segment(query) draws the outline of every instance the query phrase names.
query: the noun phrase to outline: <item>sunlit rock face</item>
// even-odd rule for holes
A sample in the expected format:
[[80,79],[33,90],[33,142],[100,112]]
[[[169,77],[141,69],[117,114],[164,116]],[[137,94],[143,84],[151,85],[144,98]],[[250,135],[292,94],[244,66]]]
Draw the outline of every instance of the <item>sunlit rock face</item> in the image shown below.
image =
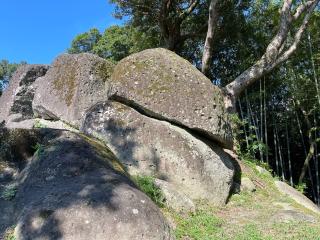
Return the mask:
[[98,102],[106,99],[105,85],[105,81],[110,77],[113,66],[113,64],[93,54],[84,53],[82,54],[64,54],[58,57],[53,63],[50,69],[44,77],[40,79],[41,83],[37,89],[33,103],[33,108],[36,116],[48,119],[62,120],[77,128],[80,127],[85,111],[93,105]]

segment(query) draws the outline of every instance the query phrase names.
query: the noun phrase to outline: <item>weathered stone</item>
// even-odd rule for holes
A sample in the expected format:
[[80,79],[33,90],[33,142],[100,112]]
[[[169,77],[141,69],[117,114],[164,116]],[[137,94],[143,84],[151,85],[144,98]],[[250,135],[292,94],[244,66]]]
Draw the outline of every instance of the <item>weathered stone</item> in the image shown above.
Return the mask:
[[20,114],[20,121],[33,118],[32,102],[34,97],[35,87],[34,83],[36,79],[46,74],[49,66],[43,65],[21,65],[16,71],[13,75],[10,81],[8,88],[5,90],[0,98],[0,122],[5,121],[7,122],[10,115],[13,114]]
[[225,111],[222,92],[218,87],[213,85],[210,81],[189,62],[168,50],[159,48],[146,50],[136,54],[131,55],[121,61],[117,64],[111,77],[111,81],[106,81],[106,86],[109,90],[109,96],[114,99],[138,107],[147,114],[185,126],[190,129],[196,130],[205,134],[222,145],[230,148],[232,145],[232,139],[228,116]]
[[278,190],[282,193],[288,196],[294,200],[301,205],[310,210],[314,212],[319,214],[320,213],[320,209],[309,199],[301,193],[295,189],[284,182],[280,181],[275,181],[275,184]]
[[267,175],[271,175],[269,171],[264,168],[257,165],[256,168],[257,171],[261,174]]
[[228,197],[233,180],[234,169],[229,157],[221,148],[210,143],[206,144],[207,140],[193,135],[187,131],[179,127],[173,125],[165,121],[161,121],[143,115],[131,108],[118,102],[107,102],[98,104],[90,109],[85,120],[82,130],[86,133],[101,139],[109,146],[132,175],[150,175],[168,182],[192,199],[206,199],[218,205],[224,204]]
[[86,137],[82,137],[74,133],[57,130],[50,130],[48,134],[44,136],[45,141],[40,143],[45,144],[37,152],[18,179],[19,185],[15,199],[16,213],[17,218],[15,236],[17,240],[28,239],[52,239],[85,240],[89,239],[132,240],[173,239],[166,221],[157,206],[143,193],[138,189],[128,177],[114,155],[103,145]]
[[287,223],[295,221],[297,222],[301,222],[305,223],[306,222],[315,223],[317,222],[316,218],[310,215],[300,212],[296,210],[281,210],[275,214],[272,218],[273,221],[283,223],[281,222]]
[[176,211],[181,212],[195,212],[196,208],[195,209],[195,205],[192,200],[180,191],[176,189],[173,185],[163,180],[157,179],[155,179],[155,185],[160,189],[162,193],[165,198],[165,202],[166,206]]
[[243,177],[241,178],[240,191],[245,191],[252,192],[256,191],[256,188],[254,184],[250,179],[251,178],[245,177]]
[[33,108],[37,116],[48,119],[61,120],[66,122],[78,128],[80,126],[84,116],[85,111],[91,106],[100,101],[106,99],[105,82],[109,77],[113,68],[113,64],[93,54],[83,53],[85,54],[76,54],[72,55],[68,54],[63,54],[56,59],[47,74],[41,79],[41,83],[37,89],[33,103]]

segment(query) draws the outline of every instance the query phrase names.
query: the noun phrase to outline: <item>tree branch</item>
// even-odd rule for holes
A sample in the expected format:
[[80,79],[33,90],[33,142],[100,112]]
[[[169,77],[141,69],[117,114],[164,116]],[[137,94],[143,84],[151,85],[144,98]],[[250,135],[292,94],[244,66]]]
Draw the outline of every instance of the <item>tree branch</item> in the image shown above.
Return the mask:
[[180,21],[183,21],[186,17],[192,13],[198,4],[199,2],[199,0],[193,0],[188,8],[181,13],[179,17]]
[[217,4],[218,0],[211,0],[209,8],[208,28],[205,42],[204,47],[202,59],[202,69],[201,69],[203,74],[208,75],[210,64],[212,57],[213,46],[214,34],[217,24],[218,17]]
[[313,5],[310,5],[308,11],[305,16],[301,25],[297,31],[294,38],[294,42],[292,44],[289,48],[289,49],[284,52],[277,60],[274,64],[277,65],[285,61],[293,54],[301,40],[301,38],[306,29],[310,18],[317,4],[317,1],[313,1]]
[[[268,46],[263,56],[254,64],[242,73],[233,81],[224,88],[226,96],[230,99],[226,102],[231,102],[234,104],[236,98],[250,85],[263,76],[271,71],[280,64],[288,59],[293,53],[296,49],[301,39],[302,35],[306,28],[312,14],[315,8],[320,0],[313,0],[303,4],[298,7],[294,16],[292,16],[290,12],[292,5],[292,0],[286,0],[283,4],[281,11],[281,17],[279,29],[277,33]],[[290,30],[290,26],[293,20],[297,20],[298,16],[299,16],[306,11],[307,11],[303,20],[295,35],[294,40],[290,47],[283,53],[286,39],[287,41],[288,34]],[[226,108],[232,108],[235,106],[228,106],[227,104]]]

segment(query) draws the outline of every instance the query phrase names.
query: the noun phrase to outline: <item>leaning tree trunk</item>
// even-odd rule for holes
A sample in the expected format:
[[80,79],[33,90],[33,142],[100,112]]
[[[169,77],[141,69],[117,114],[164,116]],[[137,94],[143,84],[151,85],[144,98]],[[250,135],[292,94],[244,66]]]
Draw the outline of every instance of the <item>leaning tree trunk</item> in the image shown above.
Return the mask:
[[209,73],[213,51],[213,46],[214,34],[217,24],[218,15],[217,10],[217,4],[218,0],[211,0],[209,8],[208,28],[204,47],[202,61],[202,73],[206,75],[206,77]]

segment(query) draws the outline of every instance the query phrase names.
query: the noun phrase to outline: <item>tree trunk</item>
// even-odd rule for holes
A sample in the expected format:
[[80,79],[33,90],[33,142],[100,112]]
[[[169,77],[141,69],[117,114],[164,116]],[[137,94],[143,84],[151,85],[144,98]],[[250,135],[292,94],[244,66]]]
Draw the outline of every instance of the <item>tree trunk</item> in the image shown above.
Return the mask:
[[216,28],[218,16],[217,9],[217,4],[218,0],[211,0],[209,8],[208,28],[204,47],[202,61],[202,73],[208,76],[209,71],[211,63],[213,47],[214,33]]
[[[268,140],[267,123],[267,118],[266,113],[267,115],[266,97],[266,93],[265,78],[264,81],[264,124],[265,130],[264,128],[265,139],[265,143],[268,148]],[[268,150],[267,148],[266,155],[266,161],[268,165],[269,163],[269,155]]]
[[286,120],[286,132],[287,148],[288,159],[289,173],[290,181],[290,185],[293,186],[292,170],[291,161],[290,143],[288,129],[288,123]]

